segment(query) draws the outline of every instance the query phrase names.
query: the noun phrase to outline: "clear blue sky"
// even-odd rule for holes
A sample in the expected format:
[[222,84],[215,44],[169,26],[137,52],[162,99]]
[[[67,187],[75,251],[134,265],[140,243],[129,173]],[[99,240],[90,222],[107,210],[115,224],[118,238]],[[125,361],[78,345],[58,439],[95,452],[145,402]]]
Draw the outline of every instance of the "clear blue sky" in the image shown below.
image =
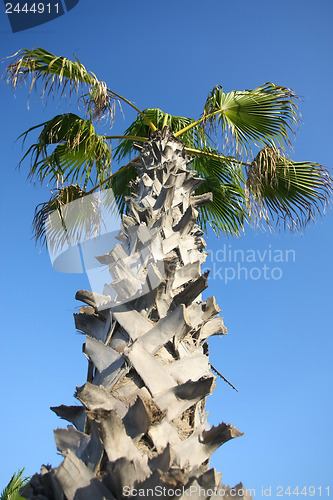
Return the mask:
[[[272,487],[272,498],[276,497],[276,487],[330,486],[333,493],[332,306],[332,210],[327,215],[308,228],[304,235],[273,234],[250,230],[240,239],[217,238],[209,233],[207,242],[214,258],[206,263],[213,270],[207,296],[215,294],[229,331],[228,337],[213,340],[211,350],[212,362],[239,390],[238,394],[220,380],[208,403],[211,423],[231,422],[246,434],[226,444],[213,455],[212,464],[223,473],[224,482],[234,484],[242,480],[247,487],[256,489],[256,498],[261,498],[261,487]],[[172,114],[198,117],[207,94],[215,84],[222,84],[225,90],[253,88],[267,81],[290,87],[304,99],[300,104],[303,120],[294,147],[294,159],[315,161],[332,167],[332,24],[333,5],[330,0],[260,1],[184,0],[130,2],[81,0],[74,9],[60,18],[36,28],[13,34],[1,3],[0,56],[5,57],[24,47],[41,46],[54,53],[72,58],[73,53],[109,87],[133,100],[139,108],[158,107]],[[45,109],[40,99],[33,95],[27,111],[27,89],[17,89],[16,98],[2,80],[1,85],[1,300],[1,402],[0,489],[6,484],[13,472],[24,466],[28,475],[38,471],[42,463],[60,463],[53,440],[53,428],[66,426],[48,408],[53,405],[74,404],[75,386],[84,384],[87,366],[81,348],[84,338],[75,332],[72,314],[78,306],[74,299],[76,290],[90,286],[85,275],[58,274],[52,268],[46,251],[35,246],[31,236],[31,224],[35,206],[48,198],[49,188],[30,184],[26,179],[27,163],[20,173],[15,169],[22,153],[20,143],[14,141],[22,131],[70,108],[56,98]],[[246,257],[254,249],[256,262],[240,262],[241,256],[223,263],[224,250],[243,250]],[[120,133],[133,119],[133,113],[124,107],[125,119],[119,112],[113,133]],[[235,270],[235,279],[225,282],[225,267]],[[237,280],[238,265],[246,268]],[[271,269],[264,279],[263,264]],[[284,262],[273,262],[277,254]]]

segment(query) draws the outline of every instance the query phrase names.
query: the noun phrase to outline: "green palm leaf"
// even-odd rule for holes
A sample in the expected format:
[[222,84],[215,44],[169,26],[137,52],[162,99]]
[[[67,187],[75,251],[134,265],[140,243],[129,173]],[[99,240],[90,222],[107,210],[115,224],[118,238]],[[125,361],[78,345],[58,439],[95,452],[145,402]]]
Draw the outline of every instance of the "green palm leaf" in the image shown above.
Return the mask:
[[111,188],[117,204],[120,215],[125,212],[126,202],[126,197],[131,195],[131,182],[136,179],[137,173],[135,163],[131,163],[128,167],[124,169],[120,169],[110,180],[105,187]]
[[244,222],[247,217],[242,198],[240,189],[238,184],[218,182],[215,177],[210,176],[205,178],[205,182],[196,190],[196,194],[202,194],[208,192],[212,192],[213,196],[213,202],[206,205],[201,206],[199,212],[198,223],[205,233],[209,224],[217,235],[221,234],[239,236],[244,227]]
[[[104,137],[97,134],[91,122],[71,113],[61,115],[57,115],[53,119],[31,128],[21,135],[25,141],[29,133],[39,127],[43,128],[38,138],[38,142],[34,144],[27,150],[20,163],[29,155],[31,159],[30,177],[41,182],[46,180],[50,183],[54,182],[62,184],[66,182],[81,185],[85,188],[90,180],[93,185],[102,181],[111,174],[111,153],[108,141]],[[49,151],[53,146],[53,151]]]
[[56,56],[40,47],[36,47],[30,50],[24,48],[13,55],[14,59],[10,65],[6,68],[7,77],[7,81],[14,88],[20,83],[25,82],[31,77],[29,94],[40,80],[43,85],[43,89],[42,94],[50,94],[55,91],[61,91],[62,96],[68,88],[70,96],[73,91],[81,94],[86,105],[87,111],[92,110],[93,118],[98,118],[109,112],[112,120],[114,116],[114,103],[118,98],[109,91],[104,82],[99,81],[93,72],[87,71],[83,64],[76,57],[74,62],[62,56]]
[[[144,115],[148,117],[158,130],[162,130],[164,126],[168,126],[171,132],[175,133],[192,124],[196,121],[190,118],[170,115],[157,108],[148,108],[143,111]],[[200,125],[196,125],[182,135],[182,142],[187,146],[196,148],[206,146],[209,141],[209,137]],[[140,115],[136,119],[124,133],[125,136],[149,137],[150,133],[150,129],[145,120]],[[119,161],[120,161],[126,157],[132,157],[135,149],[134,147],[135,141],[134,139],[123,139],[115,149],[114,158]]]
[[[243,229],[244,223],[247,219],[247,215],[245,207],[244,175],[240,167],[235,162],[233,158],[221,156],[215,149],[208,147],[204,147],[201,153],[195,154],[191,167],[197,172],[199,176],[205,178],[205,182],[195,191],[196,195],[212,192],[213,196],[213,201],[206,205],[200,206],[199,217],[198,222],[205,232],[209,224],[217,234],[238,235]],[[203,154],[208,152],[210,155]]]
[[284,147],[290,144],[289,136],[298,120],[297,113],[298,109],[295,103],[296,95],[289,89],[277,86],[271,83],[267,83],[253,90],[235,91],[224,93],[221,86],[214,87],[207,99],[203,114],[203,122],[216,132],[219,127],[221,127],[225,142],[234,154],[251,153],[251,144],[258,146]]
[[[24,83],[30,78],[31,80],[29,94],[40,80],[43,85],[42,95],[54,93],[56,91],[61,91],[61,97],[68,88],[70,96],[75,91],[83,100],[87,113],[91,115],[92,119],[99,119],[109,114],[112,123],[114,118],[115,110],[115,103],[122,101],[129,105],[145,118],[141,111],[132,103],[126,98],[107,88],[105,82],[99,81],[94,73],[87,71],[83,64],[74,56],[75,61],[72,61],[62,56],[56,56],[49,52],[39,47],[31,49],[22,49],[13,55],[14,59],[10,65],[6,68],[7,82],[15,89],[18,84],[22,82]],[[146,119],[152,130],[155,130],[153,124]]]
[[[67,244],[72,244],[76,239],[79,240],[83,231],[89,232],[91,227],[93,227],[93,221],[98,222],[98,207],[92,206],[88,218],[86,212],[83,212],[82,217],[73,221],[69,228],[63,210],[68,204],[76,200],[83,199],[87,193],[77,185],[70,185],[56,190],[48,201],[40,204],[36,207],[32,226],[36,241],[40,241],[43,244],[49,243],[49,244],[55,252],[57,248]],[[80,211],[76,212],[80,215]]]
[[110,189],[97,192],[92,194],[83,190],[78,186],[74,185],[70,185],[56,190],[48,201],[40,204],[36,207],[33,223],[33,229],[36,241],[40,241],[43,244],[48,244],[49,249],[53,253],[64,247],[75,246],[82,241],[99,236],[107,226],[108,218],[113,214],[118,215],[119,211],[113,193]]
[[257,220],[264,220],[270,224],[274,220],[279,224],[282,220],[290,229],[296,229],[304,226],[311,221],[316,213],[321,213],[329,202],[333,192],[333,182],[327,170],[317,163],[307,162],[295,162],[285,157],[277,150],[270,148],[264,148],[256,157],[247,171],[246,189],[248,202],[251,212],[256,216]]
[[[107,189],[92,193],[83,190],[78,186],[74,185],[70,185],[56,190],[48,201],[40,204],[36,208],[33,221],[33,230],[36,241],[40,241],[43,244],[47,244],[50,251],[54,254],[60,249],[78,245],[82,241],[94,238],[108,230],[108,222],[112,216],[119,218],[120,211],[118,207],[117,200],[112,189]],[[121,200],[124,199],[122,195]]]
[[23,468],[13,475],[11,479],[5,488],[1,493],[0,498],[0,500],[25,500],[20,496],[19,492],[20,488],[26,484],[29,479],[29,477],[23,478],[25,477],[22,477],[24,470]]
[[58,57],[47,51],[38,47],[31,49],[23,49],[15,53],[13,57],[16,57],[7,69],[9,83],[16,87],[18,83],[25,81],[28,76],[33,75],[32,86],[38,79],[43,78],[46,86],[45,90],[53,91],[57,87],[70,85],[71,90],[77,90],[81,83],[92,85],[97,81],[96,77],[92,72],[88,72],[82,63],[78,59],[74,62],[62,56]]

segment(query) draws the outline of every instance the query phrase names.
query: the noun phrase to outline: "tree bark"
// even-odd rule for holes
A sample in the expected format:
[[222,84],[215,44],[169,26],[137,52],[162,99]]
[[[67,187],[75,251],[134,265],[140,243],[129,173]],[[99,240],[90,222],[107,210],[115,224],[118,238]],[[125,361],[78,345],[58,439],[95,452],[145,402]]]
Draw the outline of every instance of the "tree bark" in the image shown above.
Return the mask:
[[207,350],[203,347],[209,336],[227,334],[214,297],[202,302],[201,294],[207,286],[207,275],[200,272],[207,255],[201,229],[196,225],[197,205],[211,201],[211,195],[193,196],[194,190],[203,182],[189,166],[191,159],[185,152],[183,145],[165,129],[161,132],[157,131],[147,144],[137,165],[138,173],[118,237],[119,244],[106,255],[98,257],[99,261],[108,266],[113,280],[105,286],[103,295],[81,290],[75,296],[86,304],[75,317],[76,327],[87,336],[83,350],[89,361],[89,379],[75,394],[82,406],[61,406],[51,409],[72,424],[65,429],[55,429],[56,446],[65,459],[57,468],[42,468],[20,492],[28,498],[60,500],[129,498],[133,495],[169,498],[192,498],[250,498],[240,483],[233,490],[221,484],[221,475],[209,467],[210,456],[220,445],[243,434],[229,423],[210,428],[205,410],[205,399],[213,390],[216,378],[211,371]]

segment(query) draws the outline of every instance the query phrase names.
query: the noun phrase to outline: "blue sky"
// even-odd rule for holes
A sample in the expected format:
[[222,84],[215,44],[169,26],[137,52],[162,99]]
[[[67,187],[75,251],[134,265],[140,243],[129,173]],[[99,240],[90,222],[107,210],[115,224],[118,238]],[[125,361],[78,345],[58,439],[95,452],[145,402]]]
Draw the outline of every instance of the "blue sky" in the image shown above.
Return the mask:
[[[211,423],[231,422],[246,434],[226,444],[214,454],[211,463],[222,472],[224,481],[231,484],[241,481],[261,498],[261,487],[272,487],[272,498],[276,496],[277,488],[313,486],[317,488],[314,498],[319,498],[319,487],[333,489],[332,474],[333,445],[332,360],[332,210],[300,235],[265,233],[247,228],[245,235],[238,239],[217,238],[209,232],[207,242],[212,257],[206,263],[212,270],[206,297],[215,294],[230,335],[211,341],[211,361],[239,390],[238,394],[221,380],[208,403]],[[294,147],[293,159],[316,161],[327,166],[333,166],[331,143],[332,89],[332,22],[333,5],[329,0],[268,2],[262,1],[187,0],[163,2],[80,1],[75,8],[60,18],[36,28],[13,34],[1,3],[0,56],[5,57],[24,47],[40,46],[59,55],[76,56],[111,88],[134,101],[139,108],[158,107],[172,114],[198,117],[208,92],[217,84],[222,84],[225,91],[255,87],[267,81],[290,87],[304,99],[300,103],[302,121]],[[68,109],[69,105],[56,98],[45,107],[38,96],[32,95],[27,110],[27,89],[17,89],[16,98],[2,80],[0,93],[1,103],[1,284],[2,319],[1,324],[1,445],[0,489],[6,484],[13,472],[24,466],[28,475],[38,471],[42,463],[60,463],[53,440],[53,429],[67,425],[48,410],[50,406],[74,403],[75,386],[85,383],[86,361],[81,352],[83,337],[75,332],[72,315],[79,306],[74,299],[76,289],[90,287],[86,276],[57,273],[52,269],[47,252],[35,245],[31,237],[31,223],[36,204],[48,199],[49,188],[31,184],[26,180],[27,164],[23,164],[20,172],[15,169],[22,155],[21,142],[15,142],[18,135],[28,128]],[[124,108],[125,119],[119,112],[112,133],[121,133],[134,117],[131,110]],[[223,250],[242,251],[223,260]],[[255,262],[242,262],[250,252],[255,255]],[[263,264],[270,268],[264,279]],[[282,262],[273,261],[276,255],[282,256]],[[226,282],[225,275],[235,277]]]

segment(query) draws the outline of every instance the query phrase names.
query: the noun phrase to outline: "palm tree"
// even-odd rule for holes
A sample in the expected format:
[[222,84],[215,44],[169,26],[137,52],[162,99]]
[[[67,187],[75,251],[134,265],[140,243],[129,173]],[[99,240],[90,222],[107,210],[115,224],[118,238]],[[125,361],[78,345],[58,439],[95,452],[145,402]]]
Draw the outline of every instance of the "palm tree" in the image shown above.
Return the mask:
[[[87,115],[84,119],[72,113],[59,115],[23,133],[25,140],[34,129],[42,128],[37,142],[29,147],[23,158],[31,157],[30,177],[53,184],[56,189],[50,200],[37,207],[33,223],[36,238],[57,245],[64,239],[72,242],[83,232],[96,234],[96,224],[99,220],[98,204],[92,200],[91,218],[77,217],[69,228],[64,215],[69,202],[91,198],[92,194],[107,188],[113,192],[119,213],[123,213],[118,245],[97,259],[109,270],[113,281],[105,286],[102,294],[80,290],[75,297],[86,304],[75,317],[76,328],[86,335],[84,350],[89,362],[87,383],[75,392],[82,406],[60,406],[51,409],[75,426],[55,430],[56,445],[65,458],[57,469],[43,468],[21,492],[28,498],[125,498],[140,490],[146,497],[163,489],[163,496],[186,498],[186,489],[195,498],[211,498],[215,488],[215,498],[242,498],[242,484],[233,491],[222,490],[221,476],[208,466],[211,453],[226,441],[242,434],[230,424],[209,428],[205,411],[205,398],[212,392],[215,379],[209,362],[207,340],[212,335],[224,335],[226,331],[214,297],[203,301],[200,295],[207,286],[207,273],[201,274],[201,266],[206,257],[203,233],[209,225],[218,234],[239,235],[247,224],[283,225],[292,229],[302,228],[324,209],[332,193],[332,181],[326,169],[313,162],[296,162],[287,157],[286,151],[291,145],[290,137],[298,122],[297,96],[289,89],[268,83],[255,89],[225,93],[217,85],[208,96],[199,119],[173,116],[158,109],[141,110],[101,82],[78,61],[55,56],[40,48],[19,51],[7,69],[8,81],[14,86],[31,77],[31,88],[41,79],[44,92],[77,92],[84,102]],[[122,136],[99,135],[92,124],[104,117],[114,120],[116,106],[123,101],[137,110],[137,117]],[[111,171],[111,156],[120,162],[127,157],[130,161],[115,172]],[[58,214],[58,227],[47,222],[54,213]],[[219,133],[223,139],[222,151],[218,146]],[[118,141],[113,150],[111,141]]]

